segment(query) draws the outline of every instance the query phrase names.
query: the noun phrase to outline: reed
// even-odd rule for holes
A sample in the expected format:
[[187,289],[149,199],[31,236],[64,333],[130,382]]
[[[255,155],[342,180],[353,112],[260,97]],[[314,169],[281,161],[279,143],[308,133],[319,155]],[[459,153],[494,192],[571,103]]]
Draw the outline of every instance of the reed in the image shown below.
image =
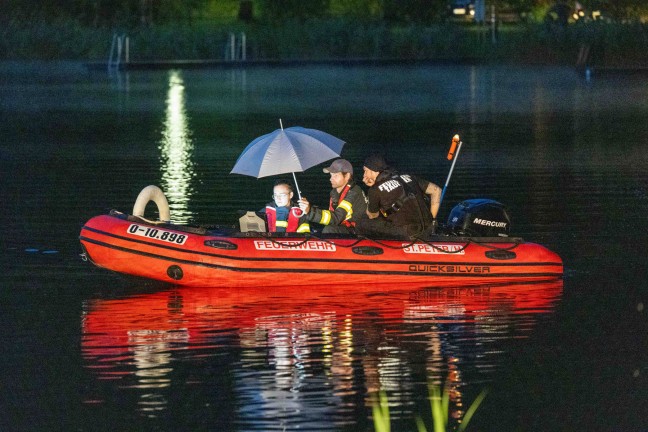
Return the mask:
[[391,428],[391,424],[389,411],[388,400],[386,393],[384,391],[380,391],[377,398],[373,401],[372,408],[372,413],[374,421],[374,425],[376,432],[390,432]]
[[[431,412],[432,414],[432,432],[446,432],[455,428],[448,429],[449,423],[449,394],[446,387],[442,392],[439,386],[430,384],[428,387]],[[387,396],[384,391],[380,391],[377,397],[374,397],[372,404],[372,410],[375,432],[390,432],[391,428],[390,416]],[[483,390],[477,397],[470,406],[462,418],[458,420],[457,432],[464,432],[473,416],[487,394],[487,390]],[[420,415],[415,418],[418,432],[427,432],[428,430]]]

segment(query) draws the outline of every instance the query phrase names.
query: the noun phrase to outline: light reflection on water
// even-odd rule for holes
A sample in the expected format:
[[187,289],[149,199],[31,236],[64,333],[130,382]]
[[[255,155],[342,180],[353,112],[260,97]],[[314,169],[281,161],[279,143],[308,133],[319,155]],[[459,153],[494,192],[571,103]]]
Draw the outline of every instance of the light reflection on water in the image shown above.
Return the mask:
[[146,416],[165,409],[172,388],[211,386],[209,369],[199,369],[187,379],[188,374],[174,369],[191,370],[204,359],[218,357],[221,352],[238,352],[234,360],[222,366],[218,374],[234,376],[233,395],[215,394],[211,398],[235,397],[238,407],[235,423],[264,430],[300,425],[304,428],[333,424],[337,426],[354,424],[353,400],[363,400],[368,407],[373,394],[381,389],[388,391],[395,418],[411,417],[415,394],[430,383],[441,385],[448,380],[454,416],[459,417],[463,409],[463,369],[480,370],[485,383],[505,352],[495,348],[505,339],[526,337],[541,316],[551,312],[562,294],[562,280],[548,283],[441,289],[399,287],[384,292],[365,286],[353,291],[328,287],[311,287],[307,289],[279,288],[271,292],[261,288],[232,292],[215,288],[195,289],[179,288],[114,300],[97,299],[86,302],[83,313],[82,353],[87,367],[100,379],[119,380],[121,387],[138,394],[138,407]]
[[188,209],[188,204],[194,193],[194,189],[191,183],[195,175],[194,166],[192,156],[194,146],[186,110],[185,87],[181,70],[171,70],[168,75],[169,84],[167,94],[165,114],[162,136],[160,143],[161,179],[162,188],[168,200],[173,221],[177,223],[188,223],[192,216]]

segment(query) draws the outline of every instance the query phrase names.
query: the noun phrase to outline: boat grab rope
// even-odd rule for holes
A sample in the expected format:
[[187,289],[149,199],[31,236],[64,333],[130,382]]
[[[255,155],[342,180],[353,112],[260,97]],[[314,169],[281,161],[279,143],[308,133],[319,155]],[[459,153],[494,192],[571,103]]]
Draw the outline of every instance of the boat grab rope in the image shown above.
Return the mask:
[[438,252],[450,254],[454,254],[461,253],[471,244],[470,240],[466,241],[465,244],[458,249],[450,251],[439,247],[428,241],[424,239],[418,238],[417,237],[415,242],[419,241],[431,247]]
[[439,252],[447,254],[455,254],[462,253],[471,244],[475,244],[493,250],[508,251],[514,249],[519,246],[519,242],[512,240],[513,245],[505,247],[494,246],[492,242],[480,242],[472,239],[468,240],[459,248],[450,251],[445,248],[437,246],[431,241],[417,237],[406,243],[399,245],[392,245],[380,240],[358,235],[356,240],[350,244],[341,244],[319,236],[310,234],[312,235],[305,237],[303,241],[287,243],[279,240],[277,240],[269,235],[262,235],[273,243],[288,248],[298,248],[312,240],[318,240],[342,248],[351,248],[365,240],[373,242],[383,247],[391,249],[407,249],[417,243],[423,243],[429,246]]
[[418,242],[422,242],[427,244],[436,250],[441,252],[450,254],[455,253],[459,253],[465,250],[470,243],[469,241],[459,249],[455,251],[448,251],[422,239],[414,239],[409,243],[398,245],[391,245],[380,240],[358,235],[356,239],[353,243],[347,245],[334,242],[334,241],[311,234],[302,241],[297,243],[286,243],[276,240],[269,236],[264,236],[270,241],[283,247],[289,247],[297,248],[314,239],[342,248],[350,248],[354,247],[361,242],[367,240],[375,243],[383,247],[391,249],[407,249]]
[[301,246],[308,242],[311,238],[310,236],[305,237],[303,241],[297,242],[286,243],[276,240],[270,235],[268,235],[272,233],[265,233],[259,232],[261,233],[258,233],[261,237],[265,238],[275,244],[280,245],[283,247],[291,248],[296,248]]
[[472,242],[483,247],[488,248],[492,250],[508,251],[514,249],[522,243],[518,241],[511,241],[512,245],[513,246],[507,247],[499,247],[495,246],[490,242],[482,242],[471,240],[471,242]]
[[359,236],[361,239],[368,240],[387,248],[392,249],[405,249],[410,247],[419,241],[416,239],[407,244],[396,246],[391,245],[383,242],[377,239],[374,239],[369,237]]
[[496,246],[491,242],[482,242],[475,240],[471,239],[467,240],[465,244],[462,248],[455,251],[448,251],[438,247],[429,241],[424,239],[417,238],[417,240],[430,246],[438,251],[448,253],[458,253],[463,251],[471,244],[475,244],[483,247],[488,249],[502,251],[509,251],[515,249],[522,243],[515,240],[511,240],[512,245],[505,247],[500,247]]
[[296,243],[285,243],[281,241],[275,239],[268,235],[262,235],[265,233],[260,233],[263,237],[268,239],[273,243],[280,245],[283,247],[291,247],[295,248],[299,247],[303,245],[309,241],[314,239],[333,245],[337,247],[348,248],[354,247],[364,239],[359,237],[356,241],[349,245],[345,245],[333,242],[325,238],[319,237],[315,235],[306,236],[304,240],[300,242]]

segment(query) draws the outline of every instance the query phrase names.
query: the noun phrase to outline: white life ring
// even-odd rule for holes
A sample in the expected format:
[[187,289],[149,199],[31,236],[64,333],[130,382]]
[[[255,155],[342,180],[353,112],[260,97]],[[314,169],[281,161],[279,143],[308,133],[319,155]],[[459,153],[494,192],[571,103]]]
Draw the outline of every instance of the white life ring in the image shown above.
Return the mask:
[[134,205],[132,215],[139,217],[144,218],[145,208],[149,201],[154,201],[157,207],[159,214],[159,219],[164,222],[170,222],[170,213],[168,201],[160,188],[154,185],[149,185],[142,190],[139,194]]

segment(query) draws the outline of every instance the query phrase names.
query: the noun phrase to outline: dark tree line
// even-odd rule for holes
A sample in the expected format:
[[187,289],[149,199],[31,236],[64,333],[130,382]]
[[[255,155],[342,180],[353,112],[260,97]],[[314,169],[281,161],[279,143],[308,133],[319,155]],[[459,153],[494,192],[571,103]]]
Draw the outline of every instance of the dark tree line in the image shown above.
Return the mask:
[[322,17],[337,14],[357,19],[383,19],[388,21],[411,22],[430,22],[438,19],[444,15],[449,8],[451,0],[307,0],[258,0],[256,4],[260,16],[272,20],[290,18],[299,18]]
[[[209,19],[211,11],[222,9],[239,9],[238,18],[244,21],[274,21],[288,19],[302,19],[332,16],[343,16],[355,19],[374,19],[392,22],[433,22],[444,18],[453,0],[0,0],[0,16],[27,19],[34,16],[50,19],[71,18],[90,26],[111,26],[115,25],[142,26],[174,22],[185,23],[197,19]],[[648,11],[648,0],[578,0],[587,9],[602,9],[615,18],[635,18]],[[487,4],[500,8],[508,8],[522,13],[543,5],[548,7],[557,2],[564,2],[573,7],[576,0],[486,0]]]
[[134,26],[177,21],[186,21],[191,20],[192,16],[205,5],[206,0],[167,0],[163,1],[155,0],[2,0],[3,5],[0,10],[6,16],[16,16],[20,18],[28,19],[33,16],[53,18],[71,18],[76,19],[85,24],[95,26],[122,24]]
[[[149,25],[153,23],[186,22],[196,18],[206,18],[209,10],[217,9],[219,3],[227,3],[229,7],[236,0],[52,0],[1,0],[0,11],[5,16],[17,15],[27,17],[37,14],[43,17],[57,18],[61,17],[77,19],[85,24],[94,26],[119,24],[136,25]],[[401,21],[432,21],[448,8],[450,0],[240,0],[238,6],[240,10],[238,17],[244,20],[262,20],[272,21],[295,18],[303,19],[329,16],[337,11],[337,15],[346,15],[353,18],[382,19]]]

